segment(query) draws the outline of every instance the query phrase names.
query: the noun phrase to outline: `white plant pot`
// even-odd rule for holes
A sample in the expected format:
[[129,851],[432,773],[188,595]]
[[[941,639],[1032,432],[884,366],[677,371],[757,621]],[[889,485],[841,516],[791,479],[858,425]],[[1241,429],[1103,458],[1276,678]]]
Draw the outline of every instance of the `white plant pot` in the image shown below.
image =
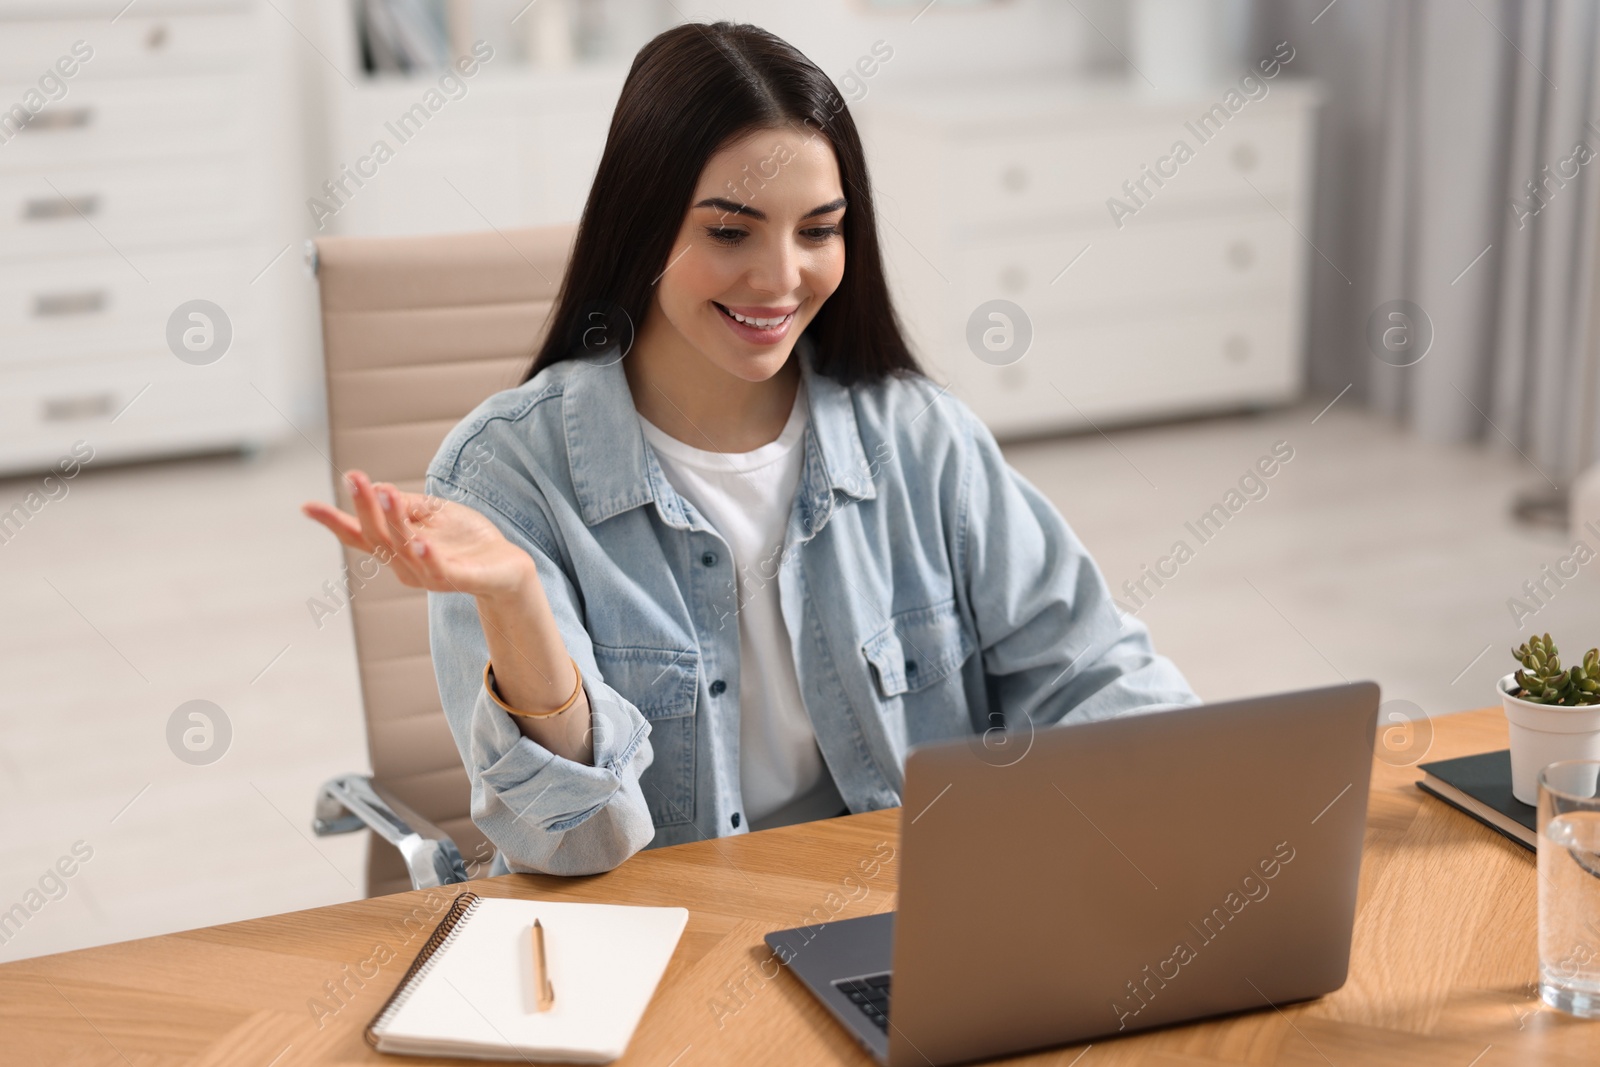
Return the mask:
[[1513,674],[1507,674],[1497,683],[1508,721],[1514,797],[1529,806],[1538,804],[1538,773],[1551,763],[1563,760],[1600,760],[1600,705],[1563,707],[1535,704],[1511,695],[1518,687]]
[[1128,12],[1131,63],[1136,69],[1130,80],[1142,90],[1169,97],[1220,92],[1245,74],[1257,74],[1244,54],[1250,37],[1250,0],[1134,0]]

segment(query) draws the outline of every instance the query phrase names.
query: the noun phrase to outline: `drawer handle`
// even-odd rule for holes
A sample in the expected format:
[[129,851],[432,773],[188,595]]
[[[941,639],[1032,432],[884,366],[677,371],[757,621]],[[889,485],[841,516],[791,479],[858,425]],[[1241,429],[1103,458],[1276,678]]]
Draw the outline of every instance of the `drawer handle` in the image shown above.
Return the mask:
[[1255,260],[1255,249],[1249,241],[1243,240],[1236,240],[1228,245],[1226,252],[1226,257],[1230,265],[1237,270],[1246,270],[1252,266]]
[[1241,363],[1249,359],[1251,346],[1248,338],[1241,334],[1231,334],[1225,338],[1222,346],[1225,357],[1233,363]]
[[46,421],[73,421],[110,415],[114,410],[116,393],[106,392],[68,397],[46,398],[43,403],[43,416]]
[[73,108],[45,109],[33,115],[22,125],[21,129],[45,131],[80,128],[88,126],[93,118],[93,108],[86,106]]
[[1259,155],[1254,145],[1249,142],[1242,142],[1233,149],[1232,156],[1232,163],[1237,170],[1248,172],[1255,169],[1259,160]]
[[104,289],[71,292],[38,294],[34,297],[33,315],[42,318],[63,317],[92,314],[104,311],[109,302],[109,293]]
[[1030,182],[1027,170],[1019,165],[1011,165],[1002,172],[1001,179],[1002,183],[1007,190],[1014,192],[1022,192]]
[[77,215],[89,216],[97,213],[99,205],[99,197],[91,194],[69,197],[44,197],[32,198],[24,202],[22,215],[25,220],[32,221],[52,220]]

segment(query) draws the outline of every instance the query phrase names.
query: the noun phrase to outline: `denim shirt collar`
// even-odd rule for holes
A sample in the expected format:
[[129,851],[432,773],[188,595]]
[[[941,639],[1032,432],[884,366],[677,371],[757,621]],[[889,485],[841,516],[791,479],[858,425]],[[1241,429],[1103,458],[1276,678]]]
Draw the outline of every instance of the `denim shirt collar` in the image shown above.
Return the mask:
[[[574,358],[559,365],[565,373],[562,412],[572,485],[585,524],[591,526],[645,503],[654,502],[663,521],[677,528],[692,526],[681,496],[672,490],[653,454],[647,448],[621,361],[613,350],[595,356]],[[805,457],[796,505],[805,534],[813,535],[824,526],[837,501],[835,490],[854,501],[875,498],[874,472],[865,454],[849,389],[814,370],[810,338],[802,337],[796,346],[810,414],[805,440]]]

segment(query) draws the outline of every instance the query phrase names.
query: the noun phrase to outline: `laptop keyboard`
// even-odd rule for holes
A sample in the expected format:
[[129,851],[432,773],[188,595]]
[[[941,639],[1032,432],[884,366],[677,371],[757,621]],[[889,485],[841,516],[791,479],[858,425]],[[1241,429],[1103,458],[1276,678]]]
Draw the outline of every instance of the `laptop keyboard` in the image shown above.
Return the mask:
[[834,986],[860,1008],[879,1029],[887,1032],[891,976],[886,974],[834,981]]

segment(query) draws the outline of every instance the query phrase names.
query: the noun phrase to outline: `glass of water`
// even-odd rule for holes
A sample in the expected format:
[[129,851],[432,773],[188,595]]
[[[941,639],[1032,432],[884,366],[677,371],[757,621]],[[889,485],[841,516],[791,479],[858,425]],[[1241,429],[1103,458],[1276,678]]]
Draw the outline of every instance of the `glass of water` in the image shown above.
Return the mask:
[[1547,1004],[1575,1016],[1600,1019],[1600,794],[1600,760],[1570,760],[1550,764],[1539,775],[1538,815],[1539,945],[1541,999]]

